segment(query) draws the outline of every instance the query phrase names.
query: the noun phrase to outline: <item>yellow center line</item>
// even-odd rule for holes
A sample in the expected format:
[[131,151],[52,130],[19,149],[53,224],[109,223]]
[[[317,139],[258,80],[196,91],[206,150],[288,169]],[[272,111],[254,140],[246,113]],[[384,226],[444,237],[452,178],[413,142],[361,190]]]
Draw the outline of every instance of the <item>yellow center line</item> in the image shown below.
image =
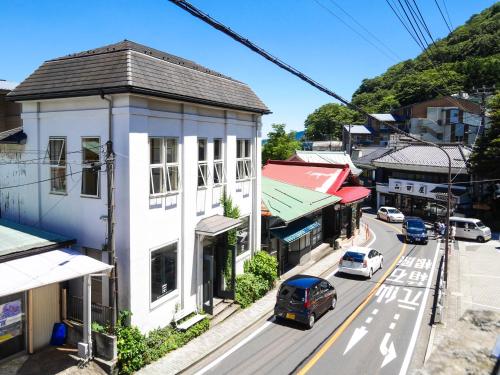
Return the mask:
[[[376,282],[375,286],[371,289],[369,293],[363,301],[348,318],[330,337],[308,362],[298,371],[297,375],[305,375],[337,340],[366,306],[389,275],[393,270],[404,253],[407,245],[404,242],[400,252],[391,265],[386,271],[380,280]],[[401,234],[401,231],[398,227],[384,222],[381,223],[391,227]]]

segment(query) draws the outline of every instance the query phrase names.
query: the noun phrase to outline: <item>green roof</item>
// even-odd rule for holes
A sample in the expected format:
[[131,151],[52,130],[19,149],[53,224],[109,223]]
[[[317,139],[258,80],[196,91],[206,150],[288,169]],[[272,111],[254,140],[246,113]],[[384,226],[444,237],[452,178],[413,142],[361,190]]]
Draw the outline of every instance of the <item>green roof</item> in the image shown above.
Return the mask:
[[43,248],[60,244],[68,244],[76,241],[58,234],[49,232],[36,228],[20,224],[4,219],[0,219],[0,257],[11,254],[25,251]]
[[328,194],[292,185],[275,180],[266,177],[262,177],[262,200],[264,204],[273,216],[279,217],[286,222],[290,222],[315,211],[340,201],[341,198]]

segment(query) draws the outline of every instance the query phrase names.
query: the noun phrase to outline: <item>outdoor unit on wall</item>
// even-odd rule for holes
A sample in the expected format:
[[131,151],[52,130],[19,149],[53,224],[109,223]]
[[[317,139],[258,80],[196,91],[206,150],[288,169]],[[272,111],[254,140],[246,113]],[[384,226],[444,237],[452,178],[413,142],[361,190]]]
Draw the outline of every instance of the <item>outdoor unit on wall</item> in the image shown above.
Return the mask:
[[87,359],[89,355],[89,347],[88,343],[79,342],[78,345],[78,356],[83,359]]

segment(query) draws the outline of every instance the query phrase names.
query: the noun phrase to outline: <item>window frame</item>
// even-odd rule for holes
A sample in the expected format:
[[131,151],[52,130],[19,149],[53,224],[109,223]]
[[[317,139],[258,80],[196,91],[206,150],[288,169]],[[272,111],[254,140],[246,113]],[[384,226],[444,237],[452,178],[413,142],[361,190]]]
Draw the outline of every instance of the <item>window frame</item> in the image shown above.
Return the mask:
[[[245,138],[240,138],[236,140],[236,181],[244,181],[252,179],[254,176],[254,172],[252,162],[252,157],[253,149],[251,139]],[[238,158],[238,154],[240,155]]]
[[[178,137],[164,137],[164,149],[165,171],[166,194],[177,194],[181,189],[180,167],[179,156],[179,141]],[[167,157],[168,147],[168,141],[175,141],[175,152],[176,158],[175,156],[176,162],[169,162]],[[171,188],[172,184],[170,180],[170,168],[177,168],[177,189],[175,190]]]
[[[50,182],[50,189],[49,193],[57,195],[68,195],[67,186],[67,136],[50,136],[48,142],[47,152],[48,158]],[[63,141],[61,149],[58,158],[57,162],[53,163],[51,152],[51,141]],[[54,190],[54,182],[62,177],[54,177],[52,173],[57,170],[63,170],[64,190]],[[61,161],[62,156],[64,151],[64,160]]]
[[[155,247],[150,249],[149,252],[149,304],[152,309],[179,296],[179,290],[180,286],[179,279],[180,276],[179,263],[180,250],[179,245],[180,241],[177,239]],[[153,295],[152,285],[153,277],[153,270],[152,265],[153,253],[157,251],[172,245],[176,244],[175,276],[175,288],[159,297],[156,300],[152,301]]]
[[252,247],[251,238],[252,215],[250,214],[240,215],[239,220],[241,221],[244,219],[248,219],[247,234],[247,248],[244,252],[239,252],[238,234],[239,228],[240,230],[241,225],[236,228],[236,236],[237,240],[236,247],[236,256],[237,258],[241,256],[242,257],[249,253],[249,251]]
[[[149,193],[150,197],[156,197],[165,195],[166,191],[165,170],[164,142],[163,137],[156,136],[148,136],[149,162]],[[152,139],[160,140],[160,149],[159,151],[160,159],[159,163],[153,163],[151,158],[152,154]],[[155,187],[153,181],[153,170],[157,169],[161,170],[160,171],[160,179],[161,177],[160,185],[160,191],[155,193]]]
[[[164,196],[177,194],[181,192],[181,177],[180,164],[179,141],[179,137],[165,136],[148,136],[149,154],[149,196],[154,198]],[[151,139],[156,139],[161,141],[159,154],[160,154],[160,163],[151,163]],[[169,139],[175,141],[175,162],[169,162],[167,157],[168,147],[168,143]],[[157,169],[160,170],[161,188],[159,192],[155,192],[153,181],[153,170]],[[171,188],[172,184],[170,180],[170,170],[177,168],[177,189],[175,190]]]
[[[207,150],[208,146],[208,139],[206,138],[198,137],[197,142],[197,156],[198,160],[197,164],[198,168],[197,177],[197,189],[206,189],[208,186],[208,154]],[[205,146],[204,147],[204,159],[200,161],[200,141],[204,142]],[[201,177],[203,183],[204,184],[200,185],[200,177]]]
[[[223,186],[226,182],[226,177],[224,165],[224,143],[222,138],[213,138],[213,154],[214,158],[213,163],[213,173],[212,180],[213,186]],[[216,158],[216,154],[215,149],[216,141],[220,142],[220,158]],[[217,168],[218,165],[221,168]]]
[[98,153],[99,159],[93,163],[101,164],[101,141],[99,136],[81,136],[82,158],[82,181],[81,185],[80,196],[86,198],[95,198],[100,199],[101,189],[101,180],[100,165],[97,171],[97,195],[87,194],[83,194],[83,184],[85,176],[84,169],[92,169],[96,167],[86,163],[83,146],[84,140],[97,139],[99,144]]

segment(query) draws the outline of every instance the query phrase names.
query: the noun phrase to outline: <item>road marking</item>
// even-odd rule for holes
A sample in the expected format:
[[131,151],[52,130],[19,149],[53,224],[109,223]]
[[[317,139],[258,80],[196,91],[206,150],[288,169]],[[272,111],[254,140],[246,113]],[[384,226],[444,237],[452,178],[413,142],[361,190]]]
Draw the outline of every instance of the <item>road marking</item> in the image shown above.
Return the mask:
[[[408,369],[418,335],[423,316],[424,309],[425,309],[428,296],[430,289],[430,285],[433,277],[428,277],[427,284],[425,290],[424,295],[417,317],[412,334],[408,348],[405,355],[401,369],[398,375],[405,375]],[[436,247],[435,253],[432,265],[430,272],[430,275],[433,275],[437,257],[439,253],[440,242]]]
[[368,333],[368,330],[363,326],[359,327],[361,328],[356,328],[348,343],[348,344],[343,354],[344,355],[355,345]]
[[482,304],[473,302],[469,302],[470,304],[483,307],[493,309],[500,310],[500,307],[496,307],[494,306]]
[[391,335],[390,333],[386,333],[379,347],[380,351],[384,357],[381,367],[382,368],[385,366],[397,357],[397,356],[395,349],[393,340],[388,348],[387,343]]
[[[393,262],[381,278],[370,291],[363,301],[355,310],[344,322],[330,337],[323,345],[302,368],[297,373],[297,375],[305,375],[317,362],[335,342],[340,336],[350,325],[354,320],[363,310],[373,297],[378,289],[394,269],[402,256],[408,244],[403,243],[400,253],[398,254]],[[393,225],[381,222],[382,223],[394,229],[399,233],[402,231],[397,227]]]
[[390,330],[393,330],[395,328],[396,324],[397,323],[392,322],[389,327]]
[[374,317],[369,316],[365,321],[365,323],[370,324],[372,322],[373,318]]
[[230,355],[239,349],[250,341],[258,335],[274,322],[275,318],[274,317],[269,321],[268,321],[258,329],[250,335],[236,345],[226,352],[221,356],[194,374],[196,375],[201,375],[205,373],[217,365],[225,359]]
[[375,308],[372,312],[373,315],[376,315],[377,314],[379,310]]
[[395,314],[394,317],[395,320],[398,320],[400,316],[400,314]]

